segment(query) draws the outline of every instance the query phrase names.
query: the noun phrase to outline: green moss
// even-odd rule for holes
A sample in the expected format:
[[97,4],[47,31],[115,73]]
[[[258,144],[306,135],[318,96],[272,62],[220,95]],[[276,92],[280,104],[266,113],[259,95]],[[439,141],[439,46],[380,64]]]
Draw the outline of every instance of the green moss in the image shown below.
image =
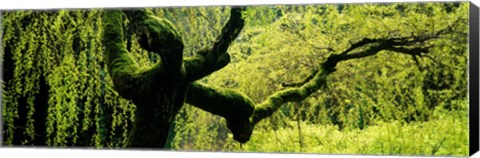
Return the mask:
[[127,146],[134,147],[163,147],[165,143],[170,126],[170,121],[174,110],[183,104],[182,102],[185,90],[183,83],[172,79],[176,76],[172,74],[165,74],[164,63],[160,62],[149,68],[141,69],[138,66],[130,56],[127,50],[123,36],[123,20],[124,12],[116,10],[114,11],[107,11],[104,15],[104,44],[106,48],[107,59],[107,63],[114,85],[115,90],[122,96],[133,101],[137,107],[135,114],[134,126],[131,131],[127,142]]
[[326,85],[326,79],[328,75],[332,71],[328,71],[322,70],[324,71],[318,71],[312,79],[300,87],[286,89],[275,93],[269,96],[265,101],[261,103],[256,106],[254,114],[252,116],[252,124],[254,125],[263,119],[268,117],[272,115],[276,111],[284,104],[288,102],[299,102],[310,96],[313,93],[317,91]]
[[167,71],[172,72],[179,72],[182,66],[183,52],[184,46],[182,38],[176,27],[169,21],[155,16],[149,11],[145,9],[140,9],[142,10],[128,11],[124,13],[128,15],[130,21],[129,25],[137,36],[137,40],[142,48],[149,51],[160,55]]
[[102,41],[105,46],[106,59],[109,70],[110,75],[114,81],[115,87],[119,87],[118,88],[119,93],[124,93],[125,89],[121,88],[128,84],[124,82],[131,79],[133,74],[137,73],[140,69],[134,60],[132,60],[127,51],[124,43],[123,30],[123,14],[120,10],[110,11],[106,11],[103,18],[104,31],[103,32],[103,41]]
[[211,48],[206,48],[201,50],[197,52],[195,56],[184,61],[186,72],[186,77],[188,82],[193,82],[206,76],[226,66],[230,61],[230,55],[226,52],[231,44],[237,37],[243,28],[244,26],[244,20],[241,16],[241,12],[246,8],[232,8],[230,18],[224,26],[221,31],[220,36],[216,40]]
[[217,115],[224,117],[227,121],[227,125],[234,135],[234,139],[238,141],[243,143],[249,140],[250,136],[252,132],[253,128],[250,123],[250,117],[253,113],[254,109],[254,102],[248,97],[243,94],[233,90],[226,89],[220,88],[216,88],[208,87],[199,83],[192,83],[187,92],[186,102],[211,113]]

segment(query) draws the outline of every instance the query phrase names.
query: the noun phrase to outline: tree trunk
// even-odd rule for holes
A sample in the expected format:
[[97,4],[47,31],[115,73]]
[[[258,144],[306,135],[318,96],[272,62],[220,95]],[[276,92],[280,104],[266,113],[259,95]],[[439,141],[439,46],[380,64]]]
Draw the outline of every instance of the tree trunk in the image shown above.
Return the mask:
[[[115,10],[107,11],[104,15],[104,35],[103,43],[106,47],[107,63],[110,75],[113,80],[115,90],[123,97],[132,101],[137,106],[135,116],[134,126],[130,134],[127,145],[129,147],[146,147],[151,148],[164,147],[167,139],[170,127],[175,115],[184,103],[187,90],[194,81],[204,77],[213,72],[227,65],[230,61],[229,56],[226,52],[229,46],[238,35],[243,26],[240,9],[232,9],[231,17],[222,30],[222,34],[218,38],[213,47],[201,51],[194,57],[183,61],[183,41],[176,29],[169,21],[153,16],[149,10],[135,10],[125,11]],[[138,36],[137,40],[141,47],[146,50],[157,54],[161,57],[161,61],[157,63],[152,67],[147,69],[142,69],[129,57],[129,53],[125,44],[124,31],[125,26],[122,25],[127,18],[129,22],[128,27]],[[250,115],[245,115],[244,118],[248,119]],[[195,83],[193,87],[198,88]]]

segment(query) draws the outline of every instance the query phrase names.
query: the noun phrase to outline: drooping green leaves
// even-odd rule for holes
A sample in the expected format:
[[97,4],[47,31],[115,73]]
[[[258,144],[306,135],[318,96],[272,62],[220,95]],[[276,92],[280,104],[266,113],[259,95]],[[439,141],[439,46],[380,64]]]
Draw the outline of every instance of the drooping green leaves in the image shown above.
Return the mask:
[[[3,34],[4,58],[6,70],[11,77],[4,78],[4,92],[3,109],[5,145],[40,144],[55,146],[122,146],[118,139],[128,128],[133,109],[130,102],[124,101],[111,88],[111,82],[106,73],[104,64],[103,49],[100,41],[102,24],[99,18],[101,10],[81,11],[61,11],[16,11],[6,12],[3,16],[3,25],[6,29]],[[119,121],[112,124],[112,118]],[[117,143],[106,141],[115,139]],[[118,113],[110,113],[111,109]]]

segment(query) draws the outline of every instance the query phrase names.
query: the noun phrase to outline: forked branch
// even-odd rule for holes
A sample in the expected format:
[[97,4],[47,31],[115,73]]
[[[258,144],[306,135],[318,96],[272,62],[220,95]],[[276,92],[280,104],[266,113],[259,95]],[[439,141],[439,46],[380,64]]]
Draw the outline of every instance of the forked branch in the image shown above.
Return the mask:
[[[263,119],[269,117],[285,103],[302,101],[313,93],[325,87],[326,87],[327,79],[328,75],[334,72],[336,65],[342,61],[367,57],[377,54],[382,51],[386,50],[398,53],[413,55],[418,55],[429,52],[427,48],[408,48],[408,47],[416,44],[425,42],[434,38],[419,38],[413,41],[413,37],[408,38],[403,38],[372,39],[365,39],[352,45],[351,47],[339,54],[331,54],[321,65],[321,69],[314,73],[313,77],[309,76],[305,81],[301,82],[301,86],[294,88],[289,88],[276,93],[270,96],[263,102],[255,106],[255,110],[251,120],[252,125],[254,125]],[[347,53],[359,48],[363,48],[365,50],[354,53]]]

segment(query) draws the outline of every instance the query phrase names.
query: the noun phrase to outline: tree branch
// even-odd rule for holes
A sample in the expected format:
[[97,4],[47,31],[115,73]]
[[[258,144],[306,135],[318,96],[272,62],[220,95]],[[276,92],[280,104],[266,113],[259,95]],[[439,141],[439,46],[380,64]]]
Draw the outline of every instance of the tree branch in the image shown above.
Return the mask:
[[[339,62],[354,59],[362,58],[374,55],[383,50],[387,50],[399,53],[411,55],[421,55],[429,50],[425,48],[405,48],[434,38],[427,37],[423,38],[411,37],[404,37],[402,38],[374,39],[366,38],[354,44],[349,48],[339,54],[331,54],[321,65],[321,69],[317,71],[313,77],[309,77],[303,82],[304,84],[297,88],[290,88],[276,93],[270,96],[263,102],[257,105],[251,118],[251,122],[253,126],[261,120],[270,116],[284,104],[290,102],[296,102],[301,101],[320,89],[326,87],[327,79],[328,75],[334,72],[336,66]],[[355,49],[367,47],[364,51],[360,51],[355,53],[348,53]]]
[[[323,65],[325,70],[331,69],[337,65],[335,63],[341,62],[340,61],[358,58],[361,58],[375,54],[371,54],[373,50],[367,50],[359,53],[347,55],[352,51],[356,49],[365,47],[366,45],[377,44],[383,43],[384,49],[392,51],[406,54],[423,56],[421,53],[428,51],[426,48],[415,48],[411,49],[402,47],[396,47],[394,46],[412,45],[425,42],[426,41],[435,38],[437,38],[433,36],[425,36],[421,37],[402,37],[398,38],[380,39],[382,38],[376,39],[364,38],[358,42],[354,43],[347,49],[343,51],[338,55],[334,54],[330,55]],[[282,83],[282,86],[287,87],[298,87],[303,85],[311,80],[316,74],[317,70],[301,82],[295,83]],[[382,47],[381,45],[376,47]]]
[[241,13],[245,8],[232,8],[231,11],[230,18],[227,22],[223,27],[220,35],[217,39],[212,47],[208,49],[203,49],[198,52],[195,56],[185,60],[184,64],[186,71],[187,80],[192,82],[208,75],[226,66],[230,61],[230,57],[227,51],[232,42],[233,42],[243,28],[244,26],[244,21]]
[[[129,99],[136,99],[132,95],[139,91],[138,87],[146,81],[152,80],[157,82],[159,84],[168,85],[178,79],[181,63],[178,64],[178,68],[174,68],[171,63],[175,60],[174,57],[164,58],[169,56],[167,52],[172,52],[165,49],[160,49],[160,47],[169,47],[164,44],[157,46],[143,45],[151,50],[163,50],[155,52],[158,53],[165,54],[162,59],[167,59],[171,61],[159,62],[149,68],[140,68],[137,62],[132,59],[126,48],[124,33],[124,17],[134,17],[140,19],[149,19],[150,17],[145,17],[148,12],[144,11],[133,11],[106,10],[102,19],[104,26],[103,37],[102,41],[105,48],[107,67],[114,84],[115,89],[122,97]],[[134,32],[143,35],[149,34],[155,36],[149,36],[148,40],[148,44],[154,44],[156,43],[151,41],[166,41],[165,37],[160,36],[172,36],[172,34],[164,35],[169,33],[157,34],[161,30],[166,28],[161,26],[154,22],[158,20],[152,20],[148,23],[138,22],[131,22],[131,25],[135,25],[149,28],[139,32]],[[146,37],[140,37],[139,41],[147,40]],[[125,11],[128,14],[124,14]],[[178,71],[172,71],[176,69]],[[136,19],[132,21],[137,21]]]
[[137,40],[142,48],[149,51],[160,55],[163,66],[165,69],[165,71],[172,72],[180,72],[180,68],[182,67],[183,57],[183,52],[184,46],[182,38],[174,25],[170,21],[154,16],[153,13],[146,9],[142,9],[138,10],[125,10],[124,13],[129,21],[129,28],[137,35]]
[[233,90],[218,88],[214,88],[208,87],[199,83],[192,83],[190,87],[188,88],[186,98],[186,102],[210,113],[224,117],[227,121],[227,125],[234,135],[234,139],[242,143],[248,142],[253,129],[249,119],[253,113],[254,109],[254,102],[248,97],[240,93]]
[[284,87],[298,87],[303,85],[313,79],[316,74],[318,70],[314,70],[313,73],[312,73],[302,81],[301,82],[293,83],[282,83],[281,85]]
[[118,92],[122,94],[125,92],[129,91],[128,88],[124,88],[124,85],[132,79],[135,73],[136,73],[140,70],[136,62],[132,60],[129,56],[124,43],[123,30],[123,21],[124,21],[122,12],[118,10],[113,10],[109,11],[106,11],[103,18],[102,17],[104,27],[110,29],[104,29],[103,36],[103,45],[105,46],[106,60],[108,69],[113,81],[115,87]]

